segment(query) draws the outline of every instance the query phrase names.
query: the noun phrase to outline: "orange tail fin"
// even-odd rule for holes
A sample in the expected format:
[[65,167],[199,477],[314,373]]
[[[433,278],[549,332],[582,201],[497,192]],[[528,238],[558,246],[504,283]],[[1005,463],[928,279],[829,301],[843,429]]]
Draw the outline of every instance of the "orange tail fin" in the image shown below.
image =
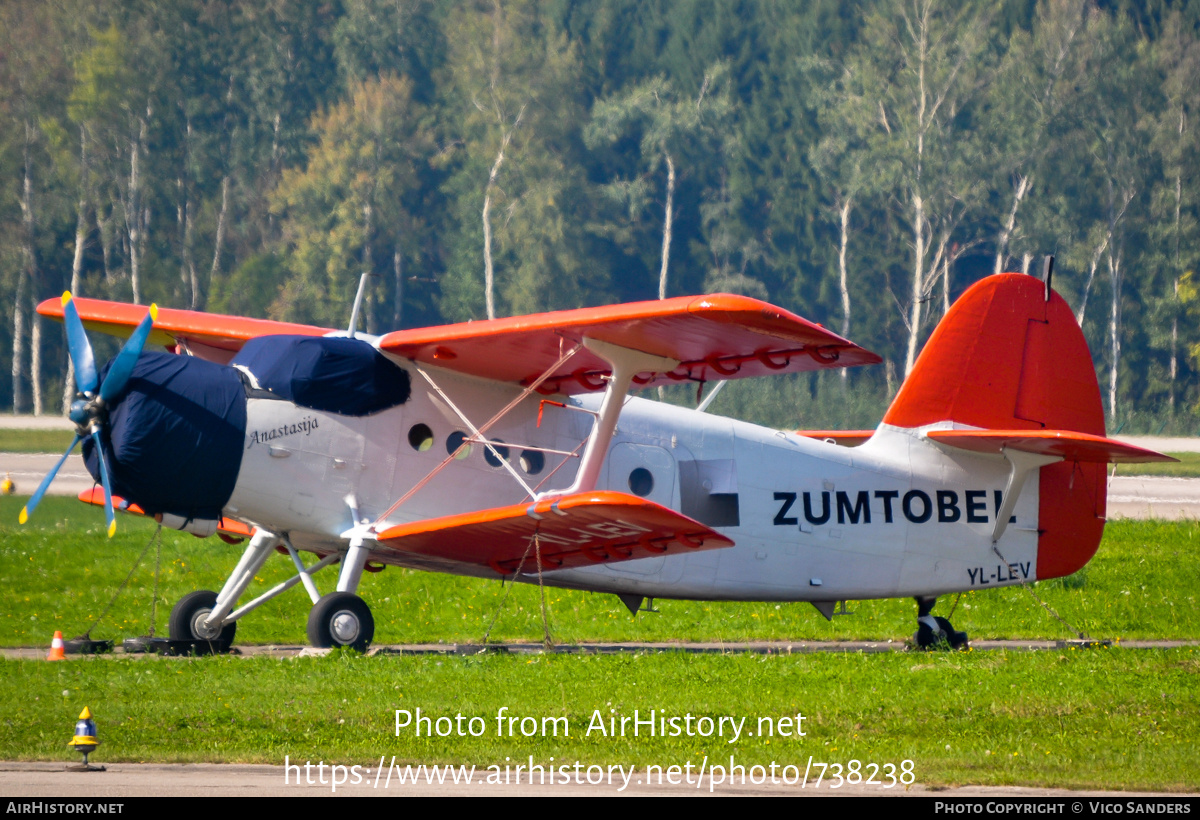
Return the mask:
[[[1105,436],[1104,416],[1094,366],[1084,337],[1066,301],[1037,278],[1020,274],[998,274],[977,282],[958,299],[931,337],[885,417],[883,423],[909,429],[947,421],[984,430],[1008,431],[1010,437],[1021,431],[1069,431],[1097,437]],[[1106,488],[1104,464],[1066,454],[1065,461],[1040,468],[1039,529],[1037,577],[1043,579],[1071,574],[1086,564],[1097,550],[1105,522]]]

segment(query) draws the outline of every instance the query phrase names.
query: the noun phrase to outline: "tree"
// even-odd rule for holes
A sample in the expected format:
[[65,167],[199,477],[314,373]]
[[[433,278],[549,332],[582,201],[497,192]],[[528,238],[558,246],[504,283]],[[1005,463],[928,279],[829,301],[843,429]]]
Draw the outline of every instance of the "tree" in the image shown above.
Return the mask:
[[988,18],[971,5],[948,7],[937,0],[896,0],[881,4],[867,17],[861,42],[848,60],[851,82],[843,103],[854,110],[845,116],[850,123],[875,122],[869,140],[873,172],[887,180],[905,213],[913,246],[907,320],[906,375],[913,367],[922,330],[923,305],[930,297],[939,267],[947,277],[954,233],[965,214],[975,184],[949,169],[948,158],[955,157],[960,171],[971,171],[969,132],[958,127],[955,121],[986,79]]
[[480,303],[489,319],[509,310],[519,312],[580,305],[607,287],[604,272],[586,267],[588,239],[582,227],[590,198],[579,162],[576,124],[581,120],[579,94],[580,65],[573,47],[552,17],[535,0],[495,1],[473,3],[448,31],[450,106],[445,111],[455,167],[446,186],[447,196],[457,202],[449,253],[449,267],[442,281],[442,312],[461,320],[477,315]]
[[[592,148],[612,144],[632,133],[638,141],[641,164],[649,174],[665,172],[662,237],[658,281],[658,299],[665,299],[668,291],[668,279],[677,178],[676,163],[700,154],[707,148],[710,157],[715,147],[719,150],[723,126],[728,122],[733,110],[725,82],[726,66],[717,63],[706,73],[694,97],[678,94],[668,80],[658,77],[638,85],[631,90],[597,102],[584,133],[585,142]],[[630,180],[617,180],[618,190],[635,191]]]
[[[403,299],[403,255],[415,219],[405,198],[415,188],[420,165],[427,163],[433,148],[428,134],[420,127],[420,107],[412,102],[412,85],[407,79],[388,76],[354,84],[351,98],[315,119],[312,127],[320,139],[304,170],[286,171],[275,196],[296,277],[288,280],[270,310],[272,316],[336,326],[344,324],[360,273],[374,274],[390,269],[395,299]],[[368,331],[375,333],[380,312],[378,299],[372,299],[366,312]]]

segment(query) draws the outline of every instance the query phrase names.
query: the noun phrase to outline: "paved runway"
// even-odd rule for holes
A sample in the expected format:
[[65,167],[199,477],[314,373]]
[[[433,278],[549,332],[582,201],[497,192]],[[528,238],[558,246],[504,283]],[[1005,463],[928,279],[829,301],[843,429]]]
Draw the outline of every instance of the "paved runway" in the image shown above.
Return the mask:
[[[165,797],[188,796],[196,797],[443,796],[530,796],[559,797],[656,796],[676,797],[699,796],[747,797],[752,796],[878,796],[955,798],[982,797],[1008,801],[1017,798],[1061,798],[1068,801],[1084,797],[1124,798],[1161,795],[1159,802],[1190,802],[1186,796],[1157,793],[971,786],[930,790],[918,782],[907,789],[847,784],[835,789],[828,778],[820,787],[776,784],[716,784],[710,792],[707,780],[697,787],[693,769],[692,784],[647,784],[644,770],[638,769],[631,774],[628,785],[620,791],[621,778],[616,776],[617,785],[577,783],[565,784],[487,784],[482,767],[478,767],[471,783],[410,783],[386,786],[372,776],[378,761],[359,762],[359,773],[371,772],[357,784],[343,784],[333,791],[329,763],[321,773],[313,762],[310,785],[302,767],[297,767],[286,784],[283,765],[107,763],[105,772],[68,772],[64,763],[0,762],[0,793],[7,799],[65,797],[112,799],[136,796]],[[300,773],[306,782],[295,782]]]

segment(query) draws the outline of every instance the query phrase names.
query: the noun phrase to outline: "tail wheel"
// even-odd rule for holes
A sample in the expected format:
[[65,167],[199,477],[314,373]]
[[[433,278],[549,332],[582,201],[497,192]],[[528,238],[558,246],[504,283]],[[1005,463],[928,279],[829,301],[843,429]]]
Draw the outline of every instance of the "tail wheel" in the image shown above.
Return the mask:
[[214,653],[226,653],[232,644],[236,631],[237,622],[230,622],[222,627],[214,628],[207,626],[206,620],[216,606],[217,594],[206,589],[192,592],[180,599],[172,610],[169,621],[169,634],[171,639],[195,642],[198,650],[207,649]]
[[374,636],[374,621],[369,606],[356,594],[348,592],[335,592],[321,598],[311,610],[307,626],[307,633],[310,643],[317,648],[346,647],[365,653]]

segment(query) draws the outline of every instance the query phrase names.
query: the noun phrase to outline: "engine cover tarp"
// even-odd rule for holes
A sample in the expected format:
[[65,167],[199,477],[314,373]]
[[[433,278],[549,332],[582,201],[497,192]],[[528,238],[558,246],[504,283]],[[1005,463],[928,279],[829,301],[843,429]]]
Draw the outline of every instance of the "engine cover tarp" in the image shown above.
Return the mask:
[[[124,391],[109,406],[109,421],[100,436],[112,482],[111,492],[139,505],[148,514],[164,512],[197,519],[216,519],[233,492],[245,447],[246,397],[241,375],[231,368],[188,356],[146,352],[140,356]],[[99,482],[100,470],[91,438],[84,440],[83,455],[88,472]]]
[[336,337],[264,336],[248,341],[230,364],[243,366],[251,372],[261,387],[302,407],[352,416],[364,416],[404,403],[410,396],[410,381],[407,372],[394,364],[363,340]]

